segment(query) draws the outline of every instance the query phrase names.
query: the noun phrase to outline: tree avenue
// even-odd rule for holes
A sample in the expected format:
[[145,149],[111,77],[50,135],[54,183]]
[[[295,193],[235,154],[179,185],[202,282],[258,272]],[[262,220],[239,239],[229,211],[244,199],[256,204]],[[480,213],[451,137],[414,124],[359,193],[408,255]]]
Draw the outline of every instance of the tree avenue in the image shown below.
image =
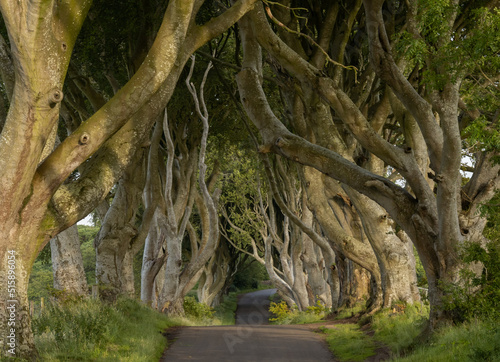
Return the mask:
[[[82,296],[88,294],[81,254],[73,225],[93,211],[101,223],[95,240],[96,278],[102,300],[113,303],[120,295],[139,296],[142,302],[167,314],[182,314],[184,297],[197,283],[199,301],[214,306],[229,288],[238,270],[250,266],[249,259],[263,265],[282,299],[302,311],[318,303],[332,310],[368,299],[366,313],[373,313],[396,302],[419,303],[414,246],[426,274],[431,310],[429,328],[433,330],[457,316],[447,305],[449,285],[460,283],[459,247],[468,241],[489,244],[483,233],[487,219],[481,208],[494,198],[500,183],[499,140],[500,9],[498,0],[399,1],[395,0],[316,1],[288,0],[268,1],[130,0],[118,5],[101,0],[0,1],[3,22],[0,31],[0,184],[0,339],[2,355],[37,360],[28,304],[28,282],[34,261],[50,240],[56,289]],[[139,291],[134,285],[134,257],[143,249]],[[6,342],[12,327],[16,338],[11,346]]]
[[[118,179],[124,169],[144,142],[156,117],[164,108],[174,88],[180,72],[191,54],[207,41],[223,32],[252,7],[254,1],[239,1],[218,17],[201,26],[196,25],[195,17],[203,2],[194,1],[170,1],[163,16],[163,21],[146,56],[131,79],[110,99],[54,149],[54,144],[61,103],[64,97],[63,85],[74,44],[91,5],[91,1],[62,1],[17,2],[1,1],[0,8],[8,35],[9,49],[4,45],[4,50],[10,54],[11,68],[2,73],[11,75],[8,90],[9,109],[4,120],[0,144],[1,164],[1,235],[2,285],[7,285],[7,263],[9,252],[14,252],[16,257],[16,311],[17,315],[15,352],[18,356],[33,358],[35,352],[27,302],[27,285],[31,267],[38,253],[51,238],[84,217],[98,205]],[[2,288],[0,299],[2,303],[1,314],[2,333],[8,330],[5,305],[13,298],[7,295],[7,288]],[[91,156],[83,172],[75,182],[63,183],[73,171]],[[8,346],[3,344],[1,353],[8,354]]]

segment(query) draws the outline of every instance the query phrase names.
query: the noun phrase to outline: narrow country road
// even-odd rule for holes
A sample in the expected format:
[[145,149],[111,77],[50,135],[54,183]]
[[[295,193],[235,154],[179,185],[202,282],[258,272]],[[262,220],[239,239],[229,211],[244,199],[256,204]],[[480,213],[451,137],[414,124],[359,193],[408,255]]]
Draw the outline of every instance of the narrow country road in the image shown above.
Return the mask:
[[182,327],[176,336],[176,340],[164,354],[160,362],[167,361],[198,361],[211,362],[234,361],[268,362],[291,361],[303,362],[308,361],[320,362],[332,361],[333,357],[320,337],[305,326],[296,325],[288,326],[267,325],[269,314],[268,310],[269,302],[268,297],[275,292],[275,289],[254,292],[243,295],[238,303],[236,314],[236,325],[230,326],[196,327]]

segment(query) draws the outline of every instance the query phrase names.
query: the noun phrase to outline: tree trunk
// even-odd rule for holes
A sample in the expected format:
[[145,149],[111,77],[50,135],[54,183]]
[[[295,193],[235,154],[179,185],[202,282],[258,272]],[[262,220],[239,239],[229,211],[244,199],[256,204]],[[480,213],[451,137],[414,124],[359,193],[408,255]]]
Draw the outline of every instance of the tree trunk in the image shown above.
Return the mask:
[[121,294],[122,294],[130,298],[135,298],[135,288],[134,265],[134,258],[135,256],[130,247],[126,252],[122,262],[122,269],[121,274],[122,278],[121,289]]
[[[118,184],[112,204],[107,212],[95,241],[96,255],[96,276],[100,289],[101,299],[112,302],[121,294],[128,294],[132,291],[133,296],[133,274],[131,286],[124,280],[127,274],[130,280],[130,273],[134,271],[125,269],[131,267],[133,260],[133,255],[126,255],[131,253],[132,243],[139,233],[135,226],[136,220],[136,215],[145,181],[145,171],[143,165],[143,151],[140,151],[123,175]],[[126,257],[130,259],[128,264],[123,264]],[[126,275],[122,274],[125,270]]]
[[83,265],[83,260],[81,252],[77,224],[58,234],[50,242],[52,264],[54,280],[54,288],[62,291],[66,294],[85,297],[88,296],[88,289],[86,277]]
[[[28,295],[29,271],[32,266],[32,262],[30,254],[24,255],[23,250],[18,248],[14,242],[10,248],[1,247],[0,252],[1,267],[0,270],[0,280],[3,286],[0,292],[0,325],[2,345],[2,356],[23,358],[30,361],[37,360],[38,355],[35,349],[33,333],[32,334]],[[24,241],[29,235],[21,233],[20,238]]]
[[411,262],[413,258],[409,254],[409,249],[404,243],[396,234],[392,220],[385,210],[373,201],[351,189],[346,186],[347,191],[360,216],[365,233],[369,241],[375,252],[380,270],[384,296],[383,303],[384,308],[391,307],[392,303],[396,301],[400,301],[412,303],[420,299],[414,300],[412,285],[416,279],[416,273]]

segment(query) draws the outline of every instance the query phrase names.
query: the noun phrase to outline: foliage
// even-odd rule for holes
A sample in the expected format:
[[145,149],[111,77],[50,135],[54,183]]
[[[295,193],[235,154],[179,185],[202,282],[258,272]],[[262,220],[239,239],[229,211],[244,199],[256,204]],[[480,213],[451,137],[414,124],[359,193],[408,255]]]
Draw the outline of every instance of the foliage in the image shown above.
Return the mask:
[[50,264],[44,264],[42,261],[38,260],[34,264],[32,270],[29,281],[28,296],[29,300],[38,300],[42,297],[46,299],[50,296],[49,290],[53,287],[53,275],[51,262]]
[[96,300],[85,300],[61,304],[54,304],[50,306],[39,316],[33,319],[33,327],[36,345],[43,360],[57,361],[62,360],[86,360],[113,361],[120,360],[135,361],[158,360],[166,345],[166,340],[160,332],[167,328],[172,323],[164,315],[144,306],[137,301],[126,299],[120,299],[115,306],[106,305]]
[[214,308],[215,312],[214,317],[219,320],[221,325],[235,325],[235,314],[237,307],[238,298],[239,292],[231,292],[225,296],[222,302]]
[[264,266],[261,264],[252,260],[247,260],[245,266],[244,264],[236,274],[234,278],[233,284],[235,288],[242,289],[257,289],[259,281],[268,279],[268,275]]
[[99,230],[99,227],[90,226],[84,225],[78,225],[78,233],[81,245],[82,244],[90,242],[93,242]]
[[271,302],[269,310],[274,316],[268,320],[277,324],[298,324],[311,323],[316,322],[326,315],[329,310],[322,304],[320,300],[317,300],[316,304],[308,307],[305,311],[300,312],[295,305],[291,308],[289,308],[285,301],[280,301],[279,303]]
[[[88,227],[82,228],[82,230],[79,225],[79,233],[81,244],[80,248],[81,248],[84,269],[87,279],[87,284],[94,284],[96,281],[95,275],[96,257],[96,253],[94,245],[94,238],[98,231],[98,228],[92,228],[92,230]],[[80,234],[80,230],[84,231]]]
[[360,313],[366,309],[366,303],[364,302],[359,302],[357,303],[351,307],[342,307],[337,310],[336,313],[335,319],[339,320],[341,319],[350,318]]
[[341,361],[364,361],[369,357],[375,355],[375,345],[374,341],[360,330],[360,327],[354,324],[337,324],[330,328],[323,327],[319,329],[326,334],[326,340],[330,348],[338,359]]
[[417,347],[412,353],[403,358],[394,359],[394,361],[403,362],[440,361],[455,361],[459,362],[480,361],[498,361],[500,358],[500,329],[499,324],[491,321],[481,322],[475,321],[470,323],[466,323],[459,326],[452,326],[440,330],[434,335],[430,344]]
[[199,320],[208,320],[213,317],[215,312],[213,308],[205,304],[197,302],[195,298],[191,296],[186,296],[184,299],[183,305],[186,316],[192,318]]
[[430,361],[500,361],[500,328],[497,320],[472,321],[455,326],[450,326],[439,329],[432,336],[429,342],[421,344],[416,344],[416,339],[420,334],[427,320],[429,311],[428,307],[418,304],[407,305],[403,313],[395,313],[391,310],[384,310],[375,314],[371,319],[371,324],[374,334],[365,334],[354,324],[338,325],[331,327],[320,327],[321,331],[327,335],[327,341],[330,348],[338,359],[351,361],[364,360],[371,354],[369,348],[366,352],[362,350],[368,346],[378,346],[382,344],[390,347],[392,354],[392,361],[413,362]]
[[316,304],[312,306],[310,306],[306,308],[306,312],[309,313],[314,314],[318,316],[323,315],[329,311],[329,307],[328,309],[324,304],[323,305],[319,299],[317,299]]
[[[461,258],[465,264],[460,271],[460,282],[452,284],[444,284],[443,286],[449,295],[446,301],[446,308],[454,313],[455,321],[471,320],[476,317],[483,318],[500,318],[500,242],[496,240],[488,243],[486,247],[481,246],[478,242],[466,242],[461,250]],[[476,266],[477,269],[477,263],[483,264],[484,269],[478,276],[471,267]]]
[[290,315],[293,311],[290,309],[285,301],[282,301],[278,303],[275,302],[271,302],[269,309],[269,311],[275,316],[271,318],[269,318],[269,321],[276,322],[281,325]]

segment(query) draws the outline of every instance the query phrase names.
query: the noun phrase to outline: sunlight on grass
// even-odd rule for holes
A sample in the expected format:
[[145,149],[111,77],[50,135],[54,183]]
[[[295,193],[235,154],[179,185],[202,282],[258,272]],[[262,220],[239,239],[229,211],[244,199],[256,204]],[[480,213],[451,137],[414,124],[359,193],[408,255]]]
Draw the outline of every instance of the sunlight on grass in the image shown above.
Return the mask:
[[323,327],[319,329],[326,334],[326,340],[335,357],[342,361],[362,361],[371,356],[375,355],[375,349],[376,349],[374,341],[360,330],[358,325],[352,324],[339,324],[329,328]]
[[479,322],[477,321],[457,326],[445,328],[437,333],[430,344],[416,348],[412,354],[404,358],[395,359],[395,361],[408,362],[461,361],[500,361],[500,326],[496,323],[492,321],[486,322]]

